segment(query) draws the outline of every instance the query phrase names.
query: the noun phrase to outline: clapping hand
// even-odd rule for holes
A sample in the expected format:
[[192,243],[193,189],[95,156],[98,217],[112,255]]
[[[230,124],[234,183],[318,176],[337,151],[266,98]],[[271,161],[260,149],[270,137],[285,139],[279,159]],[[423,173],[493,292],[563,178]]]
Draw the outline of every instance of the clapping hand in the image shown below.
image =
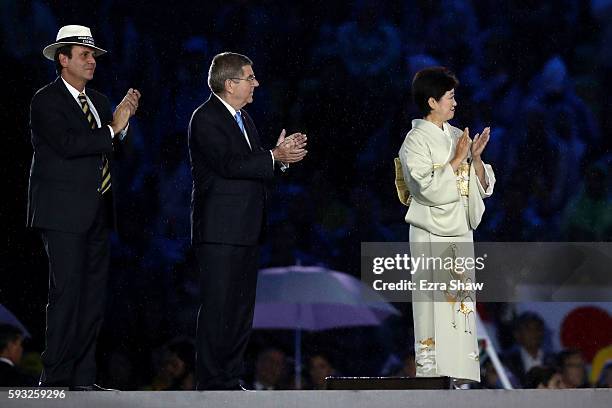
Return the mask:
[[476,134],[473,141],[471,145],[471,155],[473,161],[477,161],[481,160],[481,155],[485,148],[489,140],[490,136],[490,127],[486,127],[481,134]]
[[138,108],[139,102],[140,96],[141,98],[141,93],[136,89],[130,88],[120,104],[126,104],[130,109],[131,116],[133,116],[136,112]]
[[307,143],[307,135],[300,133],[295,133],[285,137],[286,133],[285,129],[283,129],[277,141],[277,146],[272,150],[275,161],[279,161],[285,163],[295,163],[301,161],[306,155],[308,151],[304,149]]
[[467,158],[470,148],[470,144],[473,142],[469,136],[469,128],[466,127],[462,135],[458,140],[455,154],[455,158],[460,159],[460,162],[462,162]]
[[137,111],[141,94],[137,89],[130,88],[125,96],[117,106],[113,115],[113,119],[111,123],[114,132],[117,133],[124,129],[127,125],[129,120]]

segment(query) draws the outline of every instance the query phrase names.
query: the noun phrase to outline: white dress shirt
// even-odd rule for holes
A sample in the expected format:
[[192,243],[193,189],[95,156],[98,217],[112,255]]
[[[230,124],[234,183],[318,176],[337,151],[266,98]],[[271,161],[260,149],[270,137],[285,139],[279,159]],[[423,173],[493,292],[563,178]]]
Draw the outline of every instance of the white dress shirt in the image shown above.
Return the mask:
[[[101,123],[99,115],[94,105],[86,93],[86,89],[84,89],[83,92],[84,93],[93,116],[96,121],[98,128],[101,127]],[[81,92],[80,92],[61,77],[62,80],[80,108],[82,108],[81,103],[78,98]],[[119,136],[121,140],[125,137],[129,124],[120,132]],[[115,134],[111,126],[107,125],[110,131],[111,138],[114,138]]]
[[520,349],[520,354],[524,369],[525,373],[526,373],[532,368],[536,366],[542,366],[543,364],[544,353],[540,348],[535,358],[522,347]]
[[0,357],[0,361],[2,361],[8,364],[13,367],[16,365],[9,359],[4,357]]
[[[227,108],[231,115],[234,120],[237,112],[234,108],[225,101],[215,93],[213,91],[213,95],[219,99],[223,105]],[[252,150],[251,144],[248,135],[246,131],[246,126],[245,124],[245,129],[243,133],[247,142],[247,143],[251,149]],[[274,156],[272,152],[272,150],[270,150],[272,160],[273,168],[274,166]],[[243,118],[243,124],[244,122],[244,116]]]

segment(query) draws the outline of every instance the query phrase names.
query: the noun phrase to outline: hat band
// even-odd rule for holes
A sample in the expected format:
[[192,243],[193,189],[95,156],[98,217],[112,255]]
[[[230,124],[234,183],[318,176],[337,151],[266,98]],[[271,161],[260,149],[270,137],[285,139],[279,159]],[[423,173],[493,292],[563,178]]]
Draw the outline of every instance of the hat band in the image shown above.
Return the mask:
[[87,45],[94,46],[95,48],[95,43],[93,37],[87,36],[75,36],[71,37],[65,37],[57,40],[57,42],[72,42],[81,43]]

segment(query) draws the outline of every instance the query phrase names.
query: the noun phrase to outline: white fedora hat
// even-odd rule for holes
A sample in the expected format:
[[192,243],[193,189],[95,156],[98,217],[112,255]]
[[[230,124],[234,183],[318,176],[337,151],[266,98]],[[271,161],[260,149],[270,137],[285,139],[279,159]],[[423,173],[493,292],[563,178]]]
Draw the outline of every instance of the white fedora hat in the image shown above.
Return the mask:
[[99,56],[107,53],[107,51],[96,46],[89,27],[78,25],[66,25],[59,29],[55,42],[47,46],[43,50],[43,55],[50,60],[54,60],[55,51],[62,46],[71,44],[84,46],[92,48],[95,50],[94,56]]

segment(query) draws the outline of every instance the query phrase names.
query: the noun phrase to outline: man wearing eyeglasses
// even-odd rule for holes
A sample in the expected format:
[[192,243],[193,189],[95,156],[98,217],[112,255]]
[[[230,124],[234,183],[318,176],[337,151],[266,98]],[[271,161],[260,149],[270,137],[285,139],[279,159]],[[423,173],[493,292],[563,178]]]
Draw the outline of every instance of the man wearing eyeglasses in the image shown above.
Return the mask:
[[278,170],[284,171],[289,164],[301,161],[306,155],[306,134],[295,133],[285,138],[286,132],[282,131],[275,147],[271,150],[264,149],[253,121],[243,108],[253,101],[253,93],[259,83],[254,74],[251,60],[243,55],[228,52],[215,55],[209,69],[208,84],[212,92],[208,100],[194,111],[189,126],[189,148],[193,181],[191,213],[191,238],[200,270],[201,302],[198,315],[196,342],[196,387],[200,390],[243,390],[239,382],[242,371],[242,363],[252,327],[257,278],[258,248],[265,225],[266,199],[265,182],[273,178]]

